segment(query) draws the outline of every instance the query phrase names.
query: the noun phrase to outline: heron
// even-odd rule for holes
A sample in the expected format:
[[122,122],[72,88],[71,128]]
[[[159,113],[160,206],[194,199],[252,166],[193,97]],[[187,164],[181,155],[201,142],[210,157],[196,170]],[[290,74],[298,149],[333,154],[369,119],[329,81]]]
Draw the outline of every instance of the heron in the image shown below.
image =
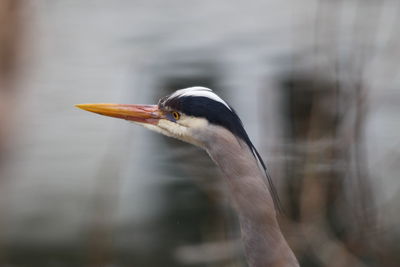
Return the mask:
[[171,94],[160,99],[157,105],[115,104],[105,103],[83,104],[75,105],[80,109],[111,117],[123,119],[133,122],[153,131],[172,137],[204,149],[219,168],[226,182],[233,209],[237,214],[245,256],[250,267],[266,267],[299,266],[297,259],[288,244],[279,226],[277,215],[279,204],[277,193],[263,159],[251,141],[240,118],[232,107],[212,90],[205,87],[197,86],[178,90]]

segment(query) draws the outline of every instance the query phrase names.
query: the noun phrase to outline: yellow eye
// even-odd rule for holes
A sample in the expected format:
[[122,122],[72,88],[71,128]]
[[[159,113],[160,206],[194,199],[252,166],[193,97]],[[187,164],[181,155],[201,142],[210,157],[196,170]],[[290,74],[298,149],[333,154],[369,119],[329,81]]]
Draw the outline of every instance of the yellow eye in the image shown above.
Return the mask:
[[180,118],[180,113],[176,112],[172,112],[172,115],[175,120],[179,120]]

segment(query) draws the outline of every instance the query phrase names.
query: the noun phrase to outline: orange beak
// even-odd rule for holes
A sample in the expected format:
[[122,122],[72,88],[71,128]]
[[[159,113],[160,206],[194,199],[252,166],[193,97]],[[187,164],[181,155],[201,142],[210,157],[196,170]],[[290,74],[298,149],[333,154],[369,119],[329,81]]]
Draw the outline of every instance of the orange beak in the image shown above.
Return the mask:
[[157,124],[159,120],[164,117],[163,113],[159,109],[157,105],[140,105],[120,104],[98,103],[93,104],[82,104],[74,105],[78,108],[95,113],[106,116],[123,119],[135,122],[151,124]]

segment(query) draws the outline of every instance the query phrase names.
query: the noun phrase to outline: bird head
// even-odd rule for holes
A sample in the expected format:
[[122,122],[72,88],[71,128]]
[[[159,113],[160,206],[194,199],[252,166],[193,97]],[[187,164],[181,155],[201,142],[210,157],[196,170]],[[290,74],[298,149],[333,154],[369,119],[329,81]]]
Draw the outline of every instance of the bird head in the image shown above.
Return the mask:
[[[196,145],[208,151],[214,148],[218,141],[222,139],[232,140],[237,144],[243,144],[247,145],[251,154],[253,154],[254,158],[262,167],[265,172],[271,193],[277,208],[280,209],[279,200],[271,178],[268,173],[264,162],[249,138],[240,119],[232,107],[210,89],[203,87],[192,87],[178,90],[171,94],[160,99],[157,105],[108,104],[104,103],[88,104],[80,104],[75,106],[81,109],[103,115],[127,120],[136,123],[156,132]],[[225,144],[232,144],[232,142],[226,142]]]
[[223,100],[209,88],[201,87],[192,87],[184,89],[178,90],[171,94],[160,99],[157,105],[107,104],[109,103],[83,104],[76,105],[78,108],[103,115],[127,120],[141,125],[149,129],[160,133],[195,145],[204,148],[208,146],[213,134],[217,128],[223,128],[236,137],[242,138],[246,143],[250,142],[241,122],[235,111]]

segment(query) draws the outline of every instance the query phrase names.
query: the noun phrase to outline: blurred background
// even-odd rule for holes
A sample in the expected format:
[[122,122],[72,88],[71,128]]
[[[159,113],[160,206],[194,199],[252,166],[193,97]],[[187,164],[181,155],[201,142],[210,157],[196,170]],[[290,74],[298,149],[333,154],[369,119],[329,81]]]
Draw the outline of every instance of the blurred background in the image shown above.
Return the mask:
[[282,201],[284,212],[279,218],[282,229],[302,266],[353,266],[399,266],[400,258],[400,119],[400,31],[400,2],[395,0],[293,0],[233,1],[57,0],[0,0],[0,266],[140,266],[189,266],[236,267],[245,266],[237,220],[230,207],[225,185],[217,169],[205,153],[191,146],[153,133],[124,121],[95,115],[73,108],[74,104],[87,102],[156,103],[159,98],[181,88],[197,85],[211,87],[238,111],[250,136],[268,164]]

